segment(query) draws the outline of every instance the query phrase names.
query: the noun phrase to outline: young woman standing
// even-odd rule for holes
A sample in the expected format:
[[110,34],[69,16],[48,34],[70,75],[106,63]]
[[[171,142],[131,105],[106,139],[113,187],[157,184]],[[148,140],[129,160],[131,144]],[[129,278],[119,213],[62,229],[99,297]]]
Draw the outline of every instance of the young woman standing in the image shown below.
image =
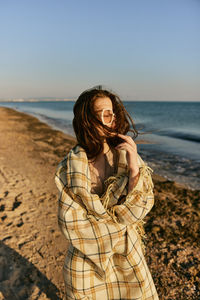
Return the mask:
[[66,291],[66,299],[95,299],[99,300],[142,299],[158,299],[158,295],[145,259],[142,239],[143,231],[143,219],[151,209],[154,203],[153,186],[151,175],[151,169],[146,165],[137,152],[137,147],[133,139],[126,135],[128,131],[132,131],[135,139],[137,132],[133,122],[118,96],[108,91],[97,88],[93,88],[82,93],[74,105],[74,114],[73,125],[77,140],[77,145],[70,151],[59,165],[56,174],[56,183],[59,190],[59,198],[58,221],[61,230],[69,242],[69,245],[63,269]]

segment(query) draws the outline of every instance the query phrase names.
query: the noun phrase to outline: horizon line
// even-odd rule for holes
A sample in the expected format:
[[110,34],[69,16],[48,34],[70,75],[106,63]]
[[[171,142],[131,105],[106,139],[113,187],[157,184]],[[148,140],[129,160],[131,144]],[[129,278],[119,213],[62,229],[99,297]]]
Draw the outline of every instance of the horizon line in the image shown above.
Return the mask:
[[[4,103],[8,103],[12,102],[16,103],[31,102],[70,102],[74,102],[78,99],[76,98],[68,98],[48,97],[38,97],[32,98],[27,97],[29,98],[10,98],[6,99],[4,98],[0,98],[0,102]],[[176,100],[171,100],[149,99],[136,100],[130,99],[123,99],[121,98],[122,101],[133,102],[200,102],[200,100],[182,100],[184,99]]]
[[[59,102],[57,101],[67,102],[71,101],[73,102],[77,100],[77,98],[75,97],[35,97],[13,98],[9,97],[7,98],[0,98],[0,102],[19,102],[17,103],[24,102],[45,102],[49,101],[52,102]],[[172,100],[150,99],[123,99],[121,96],[122,101],[126,101],[144,102],[200,102],[200,98],[199,100],[190,100],[181,99],[177,100],[171,99]]]

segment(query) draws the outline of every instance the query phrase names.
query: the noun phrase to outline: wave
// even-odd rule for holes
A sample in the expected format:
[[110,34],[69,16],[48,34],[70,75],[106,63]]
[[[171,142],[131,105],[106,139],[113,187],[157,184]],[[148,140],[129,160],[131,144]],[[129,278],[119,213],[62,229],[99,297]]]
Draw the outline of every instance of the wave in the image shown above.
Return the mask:
[[163,136],[167,136],[183,140],[190,141],[198,143],[200,143],[200,134],[192,133],[181,132],[169,131],[156,131],[152,133]]
[[151,123],[137,123],[136,125],[136,129],[142,134],[152,134],[162,136],[166,136],[170,137],[187,141],[191,141],[193,142],[200,143],[200,133],[188,132],[171,130],[157,129],[154,127],[153,127]]

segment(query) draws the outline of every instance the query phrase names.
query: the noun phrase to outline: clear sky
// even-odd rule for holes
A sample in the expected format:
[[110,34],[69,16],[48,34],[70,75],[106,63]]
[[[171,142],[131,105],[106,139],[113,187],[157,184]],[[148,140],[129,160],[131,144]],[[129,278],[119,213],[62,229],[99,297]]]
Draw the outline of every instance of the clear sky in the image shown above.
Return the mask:
[[76,97],[84,90],[98,84],[106,85],[121,96],[123,100],[181,100],[200,101],[200,0],[73,0],[0,0],[0,98],[49,97]]

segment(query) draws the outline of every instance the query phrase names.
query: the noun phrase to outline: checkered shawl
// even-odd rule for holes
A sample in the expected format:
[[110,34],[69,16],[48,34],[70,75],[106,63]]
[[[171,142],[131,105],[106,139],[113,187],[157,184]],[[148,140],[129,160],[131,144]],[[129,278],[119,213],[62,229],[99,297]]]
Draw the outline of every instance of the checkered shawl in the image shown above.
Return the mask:
[[[151,177],[151,171],[138,154],[138,159],[140,171],[140,176],[137,184],[131,192],[127,193],[128,189],[128,171],[126,159],[126,152],[123,150],[120,151],[117,174],[106,181],[106,190],[102,197],[91,193],[91,179],[86,152],[77,144],[61,162],[58,167],[55,179],[59,192],[58,219],[58,223],[62,232],[70,243],[68,249],[63,270],[66,289],[66,299],[98,299],[107,300],[130,299],[158,299],[157,293],[149,270],[144,257],[140,235],[143,234],[141,223],[143,219],[151,209],[154,203],[153,190],[153,185]],[[123,201],[120,205],[118,201],[121,196],[125,196]]]

